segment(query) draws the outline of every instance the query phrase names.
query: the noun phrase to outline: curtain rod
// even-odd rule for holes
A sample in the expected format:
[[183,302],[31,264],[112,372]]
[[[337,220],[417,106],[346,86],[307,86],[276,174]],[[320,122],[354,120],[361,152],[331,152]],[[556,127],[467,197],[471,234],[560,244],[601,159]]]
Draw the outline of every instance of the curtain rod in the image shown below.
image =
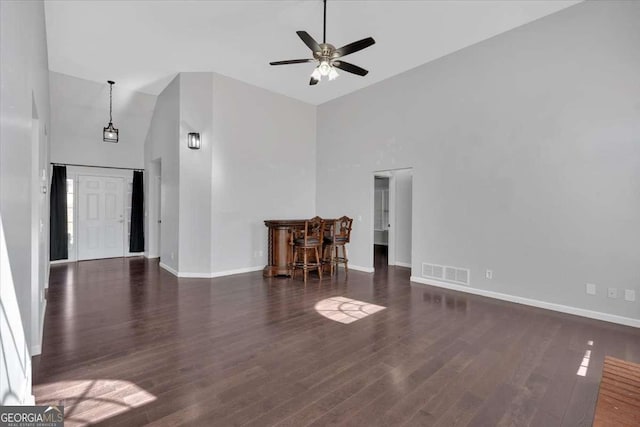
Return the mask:
[[144,171],[144,169],[142,168],[131,168],[121,167],[101,166],[93,165],[73,164],[69,164],[54,162],[49,163],[52,165],[67,166],[84,167],[99,168],[110,169],[127,170],[140,171]]

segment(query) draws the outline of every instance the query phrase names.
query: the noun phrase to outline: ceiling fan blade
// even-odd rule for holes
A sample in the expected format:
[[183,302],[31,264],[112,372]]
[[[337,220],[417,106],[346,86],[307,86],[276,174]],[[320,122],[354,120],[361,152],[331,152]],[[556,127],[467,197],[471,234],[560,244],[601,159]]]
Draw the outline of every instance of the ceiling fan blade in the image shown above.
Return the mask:
[[371,37],[370,37],[348,44],[335,50],[334,56],[337,57],[345,56],[356,52],[366,48],[374,44],[375,44],[375,40]]
[[368,70],[362,68],[353,64],[342,61],[335,61],[331,64],[338,68],[347,72],[355,74],[360,76],[364,76],[368,74]]
[[313,52],[317,52],[321,51],[321,49],[318,43],[305,31],[296,31],[297,34],[300,38]]
[[306,63],[314,61],[314,59],[297,59],[293,60],[289,60],[279,61],[270,62],[270,65],[282,65],[293,64]]
[[315,85],[319,83],[319,80],[314,78],[315,77],[311,77],[310,80],[309,85]]

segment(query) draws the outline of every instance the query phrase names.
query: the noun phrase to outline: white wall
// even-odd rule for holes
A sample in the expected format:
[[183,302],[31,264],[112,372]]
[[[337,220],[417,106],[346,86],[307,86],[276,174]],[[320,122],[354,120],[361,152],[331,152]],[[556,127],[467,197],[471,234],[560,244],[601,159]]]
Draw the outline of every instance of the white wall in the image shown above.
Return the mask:
[[[31,392],[31,355],[39,351],[44,304],[38,298],[45,284],[48,256],[48,196],[37,190],[48,183],[47,169],[48,155],[47,130],[49,126],[49,91],[47,53],[44,20],[44,7],[41,1],[22,2],[2,1],[0,8],[0,221],[3,231],[0,235],[0,343],[2,347],[0,366],[0,404],[33,403]],[[32,144],[32,136],[36,137],[36,145]],[[44,169],[44,180],[39,176]]]
[[[315,171],[316,163],[315,140],[315,107],[214,73],[181,73],[158,98],[145,151],[146,163],[150,171],[155,167],[152,162],[161,158],[163,197],[161,249],[161,262],[180,275],[194,277],[208,277],[264,267],[267,261],[267,230],[262,221],[273,218],[305,218],[315,215]],[[187,149],[186,138],[188,131],[201,133],[202,149],[194,150]],[[153,200],[147,199],[149,223],[153,221]],[[154,240],[153,229],[149,227],[149,238]],[[175,260],[168,258],[173,251]]]
[[[605,286],[640,291],[640,84],[640,2],[609,2],[582,3],[362,90],[318,107],[317,214],[328,216],[346,213],[363,220],[355,221],[349,259],[355,265],[372,266],[371,173],[376,170],[413,167],[413,190],[412,274],[420,277],[422,261],[471,269],[471,287],[636,319],[640,318],[639,303],[606,298]],[[598,284],[598,296],[585,295],[585,282]],[[485,268],[494,270],[493,280],[485,279]]]
[[102,139],[102,130],[109,122],[109,86],[106,82],[99,83],[50,71],[51,103],[52,107],[51,122],[51,159],[54,162],[114,167],[144,168],[144,146],[156,100],[155,96],[128,90],[118,86],[117,81],[113,88],[113,122],[115,127],[119,129],[119,143],[105,143]]
[[249,267],[263,267],[267,262],[267,230],[263,221],[267,219],[290,218],[308,218],[315,215],[316,161],[316,107],[218,74],[213,74],[213,143],[212,272],[222,272]]
[[[212,271],[211,261],[212,241],[211,225],[212,151],[213,99],[212,95],[213,77],[212,73],[180,73],[180,136],[178,141],[180,161],[180,185],[179,234],[180,256],[179,272],[184,273],[207,275]],[[187,135],[190,131],[200,133],[202,147],[198,150],[189,149],[187,145]]]
[[[157,98],[156,103],[144,148],[144,155],[146,170],[144,178],[145,186],[145,208],[151,221],[157,217],[149,212],[154,206],[154,201],[150,200],[152,180],[157,166],[152,163],[158,161],[161,165],[162,198],[161,227],[161,242],[160,255],[161,263],[174,271],[178,271],[179,253],[179,181],[180,175],[179,164],[180,106],[180,76],[178,75]],[[145,236],[153,235],[155,228],[155,224],[151,227],[148,219],[145,223]]]

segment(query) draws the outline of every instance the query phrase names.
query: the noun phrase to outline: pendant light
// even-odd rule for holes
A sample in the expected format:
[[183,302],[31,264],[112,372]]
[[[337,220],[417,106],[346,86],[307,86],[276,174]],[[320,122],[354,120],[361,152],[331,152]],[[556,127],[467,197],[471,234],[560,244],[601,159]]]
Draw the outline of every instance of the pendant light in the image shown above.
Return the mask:
[[113,126],[112,119],[112,88],[115,83],[114,81],[109,80],[108,83],[110,86],[110,118],[109,123],[107,127],[103,128],[103,141],[108,142],[117,143],[119,138],[119,131]]

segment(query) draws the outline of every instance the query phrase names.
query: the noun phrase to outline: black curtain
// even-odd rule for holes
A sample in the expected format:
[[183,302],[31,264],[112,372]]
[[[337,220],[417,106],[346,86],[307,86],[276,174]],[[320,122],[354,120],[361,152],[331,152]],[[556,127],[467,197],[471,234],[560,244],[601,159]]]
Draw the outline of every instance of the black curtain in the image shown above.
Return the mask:
[[67,218],[67,189],[66,166],[53,165],[53,169],[50,199],[50,260],[54,261],[57,260],[68,259],[68,241]]
[[144,252],[144,201],[143,178],[143,172],[139,171],[133,171],[133,178],[132,196],[131,215],[130,246],[129,252]]

